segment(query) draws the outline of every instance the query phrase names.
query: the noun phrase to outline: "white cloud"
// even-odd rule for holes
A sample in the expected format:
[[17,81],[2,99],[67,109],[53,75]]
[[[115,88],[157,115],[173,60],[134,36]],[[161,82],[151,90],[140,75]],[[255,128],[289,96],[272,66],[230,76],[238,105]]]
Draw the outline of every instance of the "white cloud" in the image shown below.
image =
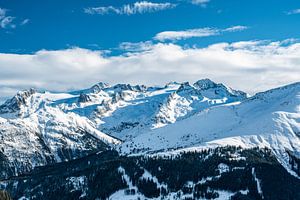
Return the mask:
[[160,41],[173,40],[178,40],[185,39],[193,37],[204,37],[211,36],[219,34],[217,30],[216,29],[206,28],[201,28],[197,29],[191,29],[180,31],[166,31],[158,33],[154,38],[155,39]]
[[12,24],[12,23],[14,19],[14,17],[8,16],[4,18],[0,21],[0,27],[4,29],[9,27],[13,28],[16,26]]
[[206,4],[210,2],[210,0],[191,0],[191,3],[195,5],[205,6]]
[[300,14],[300,9],[297,9],[287,12],[288,15],[299,14]]
[[88,14],[98,14],[103,15],[113,13],[123,15],[127,15],[140,14],[154,12],[173,8],[177,5],[168,2],[164,3],[156,3],[145,1],[139,1],[141,2],[136,2],[133,4],[127,4],[120,7],[106,6],[108,7],[92,7],[86,8],[85,7],[84,12]]
[[2,8],[0,8],[0,20],[4,18],[6,14],[6,10]]
[[2,8],[0,8],[0,28],[4,28],[2,29],[9,28],[15,28],[15,25],[13,24],[12,23],[15,18],[16,17],[8,16],[7,15],[7,10]]
[[166,31],[158,33],[154,38],[156,40],[160,41],[164,41],[171,40],[172,41],[185,39],[195,37],[205,37],[218,35],[222,33],[223,32],[232,32],[241,31],[246,29],[249,27],[243,26],[235,26],[224,29],[206,28],[193,29],[189,29],[181,31]]
[[146,41],[144,42],[139,42],[135,43],[129,42],[124,42],[119,45],[119,49],[125,51],[131,52],[146,51],[152,49],[153,45],[152,41]]
[[30,20],[28,19],[24,19],[21,23],[22,26],[28,24]]
[[25,88],[34,87],[41,89],[58,90],[65,90],[89,87],[99,81],[114,83],[151,84],[163,84],[170,81],[196,81],[197,79],[210,78],[218,82],[222,82],[234,88],[244,90],[251,93],[271,88],[288,83],[299,81],[300,67],[300,43],[294,43],[290,40],[277,42],[261,41],[250,41],[231,43],[217,43],[204,48],[191,48],[185,49],[180,46],[173,44],[156,44],[146,51],[117,56],[110,56],[104,55],[99,51],[93,51],[85,49],[77,48],[53,51],[41,50],[31,55],[13,54],[0,54],[0,93],[2,97],[7,93],[2,92]]
[[93,7],[85,8],[84,11],[85,13],[90,14],[99,14],[103,15],[111,13],[114,13],[121,14],[119,9],[112,6],[107,6],[109,7]]
[[227,28],[223,31],[227,32],[231,32],[242,31],[248,29],[248,27],[246,26],[237,25],[239,26],[235,26]]

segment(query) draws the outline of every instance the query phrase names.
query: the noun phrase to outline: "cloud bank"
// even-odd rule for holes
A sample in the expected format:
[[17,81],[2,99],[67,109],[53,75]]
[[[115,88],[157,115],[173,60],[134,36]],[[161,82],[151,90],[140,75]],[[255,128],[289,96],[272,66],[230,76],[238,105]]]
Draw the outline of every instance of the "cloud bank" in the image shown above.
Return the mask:
[[127,4],[120,7],[106,6],[108,7],[92,7],[86,8],[85,7],[84,12],[88,14],[101,14],[99,15],[113,14],[111,13],[122,15],[130,15],[148,13],[155,12],[168,9],[174,8],[176,5],[168,2],[164,3],[156,3],[145,1],[139,1],[141,2],[136,2],[133,4]]
[[97,82],[102,81],[113,83],[149,84],[153,85],[164,84],[170,81],[194,81],[204,78],[210,78],[218,82],[222,82],[234,88],[240,89],[252,93],[264,90],[289,83],[299,81],[300,67],[300,43],[291,40],[274,42],[264,41],[246,41],[231,43],[217,43],[204,48],[186,48],[173,44],[155,44],[149,49],[145,51],[116,56],[106,56],[100,51],[93,51],[85,49],[77,48],[53,51],[42,50],[30,55],[10,54],[0,54],[0,93],[2,97],[10,95],[17,89],[35,87],[40,89],[57,90],[63,91],[64,90],[77,89],[89,87]]

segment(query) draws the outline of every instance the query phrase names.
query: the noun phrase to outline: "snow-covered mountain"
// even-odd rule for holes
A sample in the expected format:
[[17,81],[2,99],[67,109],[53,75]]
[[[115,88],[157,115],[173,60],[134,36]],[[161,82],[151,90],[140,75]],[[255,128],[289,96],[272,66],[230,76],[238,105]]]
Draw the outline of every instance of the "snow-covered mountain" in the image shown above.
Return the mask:
[[170,83],[162,87],[148,87],[141,85],[118,84],[113,86],[100,82],[88,89],[66,93],[38,92],[33,89],[20,92],[0,106],[0,127],[1,134],[0,149],[6,168],[10,168],[13,174],[29,170],[36,166],[73,159],[86,155],[91,152],[103,150],[103,148],[113,147],[124,141],[126,142],[141,135],[161,128],[173,123],[181,121],[211,107],[240,101],[246,99],[247,95],[243,92],[234,90],[221,84],[217,84],[207,79],[197,81],[192,86],[188,83]]
[[71,112],[66,112],[56,106],[56,102],[65,99],[79,98],[70,94],[62,94],[40,93],[30,90],[19,93],[0,107],[0,150],[0,154],[3,161],[1,166],[7,169],[3,176],[15,175],[21,172],[30,171],[33,167],[58,162],[69,160],[84,156],[96,151],[101,151],[120,143],[120,140],[107,135],[96,129],[93,124],[86,118]]
[[297,83],[260,93],[242,101],[220,105],[201,110],[196,114],[190,117],[159,129],[154,129],[139,135],[136,137],[123,143],[121,148],[123,152],[128,153],[134,152],[147,153],[159,151],[167,151],[171,149],[183,149],[177,151],[193,151],[199,149],[231,145],[239,146],[246,148],[258,147],[262,148],[266,147],[273,150],[278,159],[288,170],[292,168],[289,164],[288,153],[291,152],[299,158],[300,152],[300,83]]
[[111,86],[101,82],[87,89],[77,91],[61,93],[53,92],[40,92],[33,89],[20,92],[0,106],[0,165],[1,169],[0,180],[31,171],[36,167],[79,159],[97,153],[111,149],[115,149],[122,155],[130,154],[132,156],[167,156],[178,155],[184,152],[201,152],[205,150],[228,146],[238,146],[244,149],[250,149],[256,147],[269,149],[283,167],[293,176],[298,178],[300,174],[298,160],[300,156],[300,83],[296,83],[282,87],[259,93],[251,97],[244,92],[235,90],[207,79],[203,79],[191,84],[187,82],[182,83],[172,82],[162,86],[155,86],[151,87],[140,85],[119,84]]
[[125,142],[123,146],[132,143],[134,148],[148,148],[155,151],[164,149],[184,147],[193,144],[216,144],[220,145],[225,144],[237,144],[243,146],[264,146],[277,148],[284,147],[290,150],[299,149],[300,142],[298,137],[300,132],[300,128],[299,124],[300,120],[300,82],[287,86],[260,93],[242,101],[219,105],[198,111],[195,115],[165,127],[151,130],[142,134],[130,141]]

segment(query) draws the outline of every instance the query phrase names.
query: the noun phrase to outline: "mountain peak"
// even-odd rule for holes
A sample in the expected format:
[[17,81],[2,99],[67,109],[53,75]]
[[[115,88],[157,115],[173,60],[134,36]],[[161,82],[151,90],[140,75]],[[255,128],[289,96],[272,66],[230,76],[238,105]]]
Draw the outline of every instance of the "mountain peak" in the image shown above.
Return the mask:
[[99,93],[100,91],[101,90],[110,86],[109,85],[108,83],[100,82],[98,83],[93,86],[91,87],[93,88],[91,88],[94,93]]
[[178,88],[176,92],[177,94],[184,93],[188,93],[190,95],[201,95],[200,91],[191,85],[190,86],[189,82],[185,82],[181,84],[179,88]]
[[181,84],[177,91],[179,92],[185,90],[189,90],[193,88],[189,83],[190,82],[185,82]]
[[79,97],[78,102],[80,103],[84,103],[92,101],[91,100],[90,96],[86,94],[82,93],[79,95]]
[[219,84],[216,83],[209,79],[201,79],[197,81],[193,84],[194,86],[195,87],[201,90],[206,90],[212,88],[213,88],[219,85]]
[[292,93],[299,93],[300,87],[300,82],[295,82],[297,83],[294,83],[279,87],[262,92],[257,93],[249,99],[274,99],[278,98],[282,96],[292,95]]
[[117,84],[113,86],[112,89],[117,90],[121,90],[119,91],[126,90],[127,90],[139,92],[146,91],[147,89],[148,88],[144,85],[135,85],[135,86],[128,84]]
[[181,83],[174,81],[170,82],[169,82],[165,85],[165,89],[166,88],[173,86],[181,85]]
[[18,111],[22,108],[21,107],[26,105],[26,102],[29,97],[36,93],[36,90],[32,88],[31,89],[22,91],[20,91],[12,98],[8,100],[2,105],[0,107],[0,113],[10,113]]

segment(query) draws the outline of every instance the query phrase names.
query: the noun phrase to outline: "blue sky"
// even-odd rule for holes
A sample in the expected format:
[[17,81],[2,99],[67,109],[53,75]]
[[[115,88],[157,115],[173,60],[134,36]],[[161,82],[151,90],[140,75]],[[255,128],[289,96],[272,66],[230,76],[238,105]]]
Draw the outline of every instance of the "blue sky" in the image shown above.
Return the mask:
[[161,85],[169,81],[188,81],[192,82],[204,78],[210,78],[217,82],[222,82],[230,86],[253,94],[257,92],[298,81],[300,72],[300,2],[295,0],[169,0],[118,0],[46,0],[42,1],[32,0],[0,0],[0,101],[9,97],[17,91],[32,87],[42,90],[53,90],[58,91],[79,89],[90,86],[97,82],[102,81],[110,83],[123,83]]
[[[150,40],[159,32],[171,30],[182,30],[208,27],[221,29],[238,25],[249,26],[248,30],[230,34],[225,34],[215,37],[197,38],[187,39],[183,41],[176,41],[180,44],[185,44],[203,46],[213,43],[226,41],[231,42],[243,40],[282,40],[288,38],[298,38],[300,31],[300,14],[287,15],[287,13],[300,7],[299,1],[293,0],[289,0],[285,1],[281,0],[245,0],[241,1],[233,0],[212,0],[204,4],[200,5],[193,4],[191,0],[169,1],[150,1],[157,3],[167,3],[176,4],[176,7],[159,11],[133,15],[111,13],[102,15],[100,14],[88,14],[84,12],[84,8],[105,7],[112,6],[118,8],[126,4],[131,5],[137,1],[93,0],[44,0],[43,2],[35,0],[28,0],[24,1],[14,0],[0,0],[0,7],[8,10],[6,14],[15,18],[12,23],[17,26],[13,28],[0,29],[0,51],[12,53],[31,53],[43,49],[53,50],[67,48],[71,46],[93,49],[106,49],[114,50],[121,42],[137,42]],[[20,25],[22,21],[28,19],[28,24]]]

